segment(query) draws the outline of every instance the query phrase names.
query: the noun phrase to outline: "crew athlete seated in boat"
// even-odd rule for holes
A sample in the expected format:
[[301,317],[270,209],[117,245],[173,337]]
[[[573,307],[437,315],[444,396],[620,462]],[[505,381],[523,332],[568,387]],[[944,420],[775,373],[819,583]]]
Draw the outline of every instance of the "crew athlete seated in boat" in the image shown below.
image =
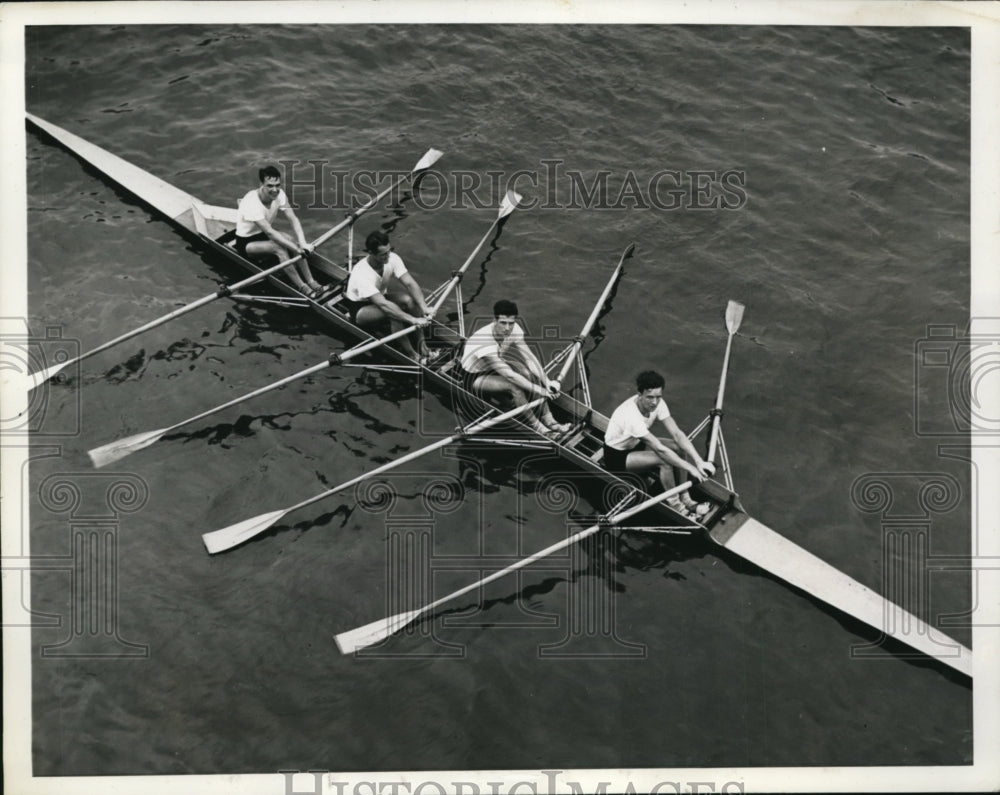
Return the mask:
[[[477,330],[466,341],[456,374],[466,389],[484,396],[505,398],[520,407],[539,397],[553,397],[561,390],[559,382],[547,378],[543,367],[526,343],[523,330],[517,322],[518,308],[514,301],[498,300],[493,307],[494,321]],[[557,423],[546,402],[534,411],[525,417],[538,433],[550,437],[569,430],[571,425]]]
[[[269,255],[277,256],[281,262],[301,254],[300,259],[284,271],[296,288],[311,298],[318,298],[324,289],[313,277],[306,258],[313,248],[305,239],[301,225],[281,187],[281,174],[272,164],[259,169],[260,187],[247,193],[239,202],[235,244],[236,249],[243,257],[254,258]],[[297,244],[273,227],[273,223],[280,209],[291,225],[298,240]]]
[[418,326],[411,334],[402,336],[397,341],[400,352],[425,364],[428,353],[422,330],[430,323],[433,313],[426,303],[420,286],[409,272],[400,256],[395,253],[386,232],[375,230],[367,236],[365,247],[366,255],[353,265],[344,294],[343,305],[349,310],[352,322],[362,327],[371,327],[389,321],[392,332],[411,326]]
[[[633,473],[641,475],[656,472],[665,492],[680,483],[681,471],[685,471],[697,482],[714,473],[715,467],[700,456],[688,438],[679,428],[662,397],[665,381],[661,375],[653,371],[643,371],[636,378],[637,393],[620,404],[611,415],[604,439],[604,465],[610,471],[621,474]],[[698,513],[698,504],[684,491],[680,496],[666,499],[669,506],[682,513],[691,512]],[[660,420],[671,438],[665,442],[652,434],[650,430],[656,420]],[[680,453],[686,454],[688,461]]]

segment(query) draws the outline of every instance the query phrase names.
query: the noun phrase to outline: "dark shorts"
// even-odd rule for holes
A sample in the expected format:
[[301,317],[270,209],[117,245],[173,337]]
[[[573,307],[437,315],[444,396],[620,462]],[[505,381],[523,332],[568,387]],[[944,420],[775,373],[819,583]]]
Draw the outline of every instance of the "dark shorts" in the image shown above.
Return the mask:
[[645,449],[645,443],[640,441],[637,446],[628,450],[620,450],[610,447],[606,443],[603,447],[604,451],[604,467],[609,471],[618,474],[628,474],[627,459],[630,453]]
[[269,239],[266,233],[261,232],[249,237],[244,237],[236,236],[235,241],[235,249],[241,256],[246,257],[248,256],[246,249],[248,244],[254,242],[265,241]]
[[339,305],[345,309],[349,316],[352,323],[357,323],[357,315],[360,310],[366,306],[370,306],[371,302],[366,300],[360,301],[355,301],[348,298],[344,295],[339,302]]
[[477,379],[483,373],[470,373],[463,368],[460,359],[456,361],[453,371],[453,374],[463,388],[467,391],[472,392],[474,384]]

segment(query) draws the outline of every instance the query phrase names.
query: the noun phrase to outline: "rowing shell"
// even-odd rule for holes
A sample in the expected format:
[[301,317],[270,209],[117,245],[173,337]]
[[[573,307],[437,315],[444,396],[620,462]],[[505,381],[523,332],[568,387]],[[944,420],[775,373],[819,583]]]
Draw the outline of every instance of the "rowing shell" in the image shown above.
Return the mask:
[[[692,486],[692,496],[709,504],[709,511],[696,519],[679,513],[608,471],[601,465],[602,443],[609,418],[563,391],[552,402],[553,411],[562,422],[572,422],[572,430],[558,440],[545,440],[560,457],[628,496],[632,504],[646,505],[655,518],[647,523],[676,532],[702,535],[775,576],[967,676],[972,676],[972,651],[747,515],[729,482],[726,486],[711,480]],[[32,124],[169,219],[177,227],[252,275],[264,272],[259,265],[239,255],[234,248],[236,209],[209,205],[107,151],[37,117],[27,115]],[[464,406],[488,413],[494,408],[466,389],[451,373],[465,340],[462,334],[436,323],[429,342],[435,354],[429,365],[414,361],[389,345],[382,350],[399,365],[419,371],[428,385],[459,399]],[[275,271],[266,278],[279,290],[309,308],[348,339],[372,340],[372,336],[352,323],[340,302],[348,271],[317,253],[309,261],[334,281],[337,288],[319,303],[300,293]],[[711,452],[720,438],[718,406],[700,427],[711,424]],[[727,316],[730,332],[726,354],[726,365],[734,332]],[[631,253],[631,246],[621,260]]]

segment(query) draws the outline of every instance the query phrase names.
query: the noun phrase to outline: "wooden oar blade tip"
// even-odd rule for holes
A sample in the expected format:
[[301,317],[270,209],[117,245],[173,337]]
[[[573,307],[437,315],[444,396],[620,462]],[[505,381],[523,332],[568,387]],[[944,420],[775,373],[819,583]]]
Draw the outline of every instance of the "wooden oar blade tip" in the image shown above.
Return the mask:
[[423,611],[415,610],[381,619],[358,628],[338,634],[334,638],[341,653],[347,655],[380,642],[406,626],[418,617]]
[[508,215],[518,208],[523,198],[522,195],[513,190],[508,190],[501,205],[500,210],[499,217],[502,218]]
[[209,554],[214,554],[234,548],[254,537],[270,527],[288,512],[285,509],[259,515],[218,530],[203,534],[202,539]]
[[730,300],[727,306],[726,317],[726,325],[730,333],[735,333],[741,324],[745,308],[743,304],[733,300]]
[[100,447],[88,451],[88,455],[96,468],[100,468],[117,461],[132,453],[150,446],[161,438],[164,431],[158,430],[139,434],[112,442]]
[[413,171],[421,171],[427,169],[439,160],[443,156],[444,152],[433,148],[430,148],[424,155],[415,166]]
[[33,373],[29,373],[27,377],[26,386],[27,392],[37,388],[48,381],[69,363],[65,362]]

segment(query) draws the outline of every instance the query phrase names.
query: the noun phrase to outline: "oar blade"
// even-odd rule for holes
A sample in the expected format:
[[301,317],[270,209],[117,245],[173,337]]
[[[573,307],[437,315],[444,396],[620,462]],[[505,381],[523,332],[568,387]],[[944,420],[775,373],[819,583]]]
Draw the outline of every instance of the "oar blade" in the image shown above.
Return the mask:
[[727,306],[726,315],[726,324],[729,334],[735,334],[741,324],[745,308],[744,304],[730,300]]
[[435,163],[443,156],[444,152],[432,148],[427,151],[414,167],[411,171],[416,172],[427,169]]
[[202,538],[208,552],[214,554],[233,548],[247,541],[270,527],[287,513],[287,508],[276,511],[259,515],[218,530],[203,534]]
[[383,640],[408,625],[422,614],[423,610],[413,610],[391,616],[376,621],[358,628],[341,633],[335,636],[335,640],[342,654],[351,654],[360,649],[371,646]]
[[29,382],[28,387],[29,391],[36,388],[51,379],[67,366],[79,360],[75,358],[67,361],[53,365],[43,370],[29,374]]
[[509,190],[502,201],[499,211],[498,220],[504,218],[518,208],[523,197],[519,194],[512,190]]
[[95,468],[100,468],[117,461],[132,453],[145,448],[156,442],[166,433],[166,428],[142,433],[114,441],[103,446],[87,451]]

